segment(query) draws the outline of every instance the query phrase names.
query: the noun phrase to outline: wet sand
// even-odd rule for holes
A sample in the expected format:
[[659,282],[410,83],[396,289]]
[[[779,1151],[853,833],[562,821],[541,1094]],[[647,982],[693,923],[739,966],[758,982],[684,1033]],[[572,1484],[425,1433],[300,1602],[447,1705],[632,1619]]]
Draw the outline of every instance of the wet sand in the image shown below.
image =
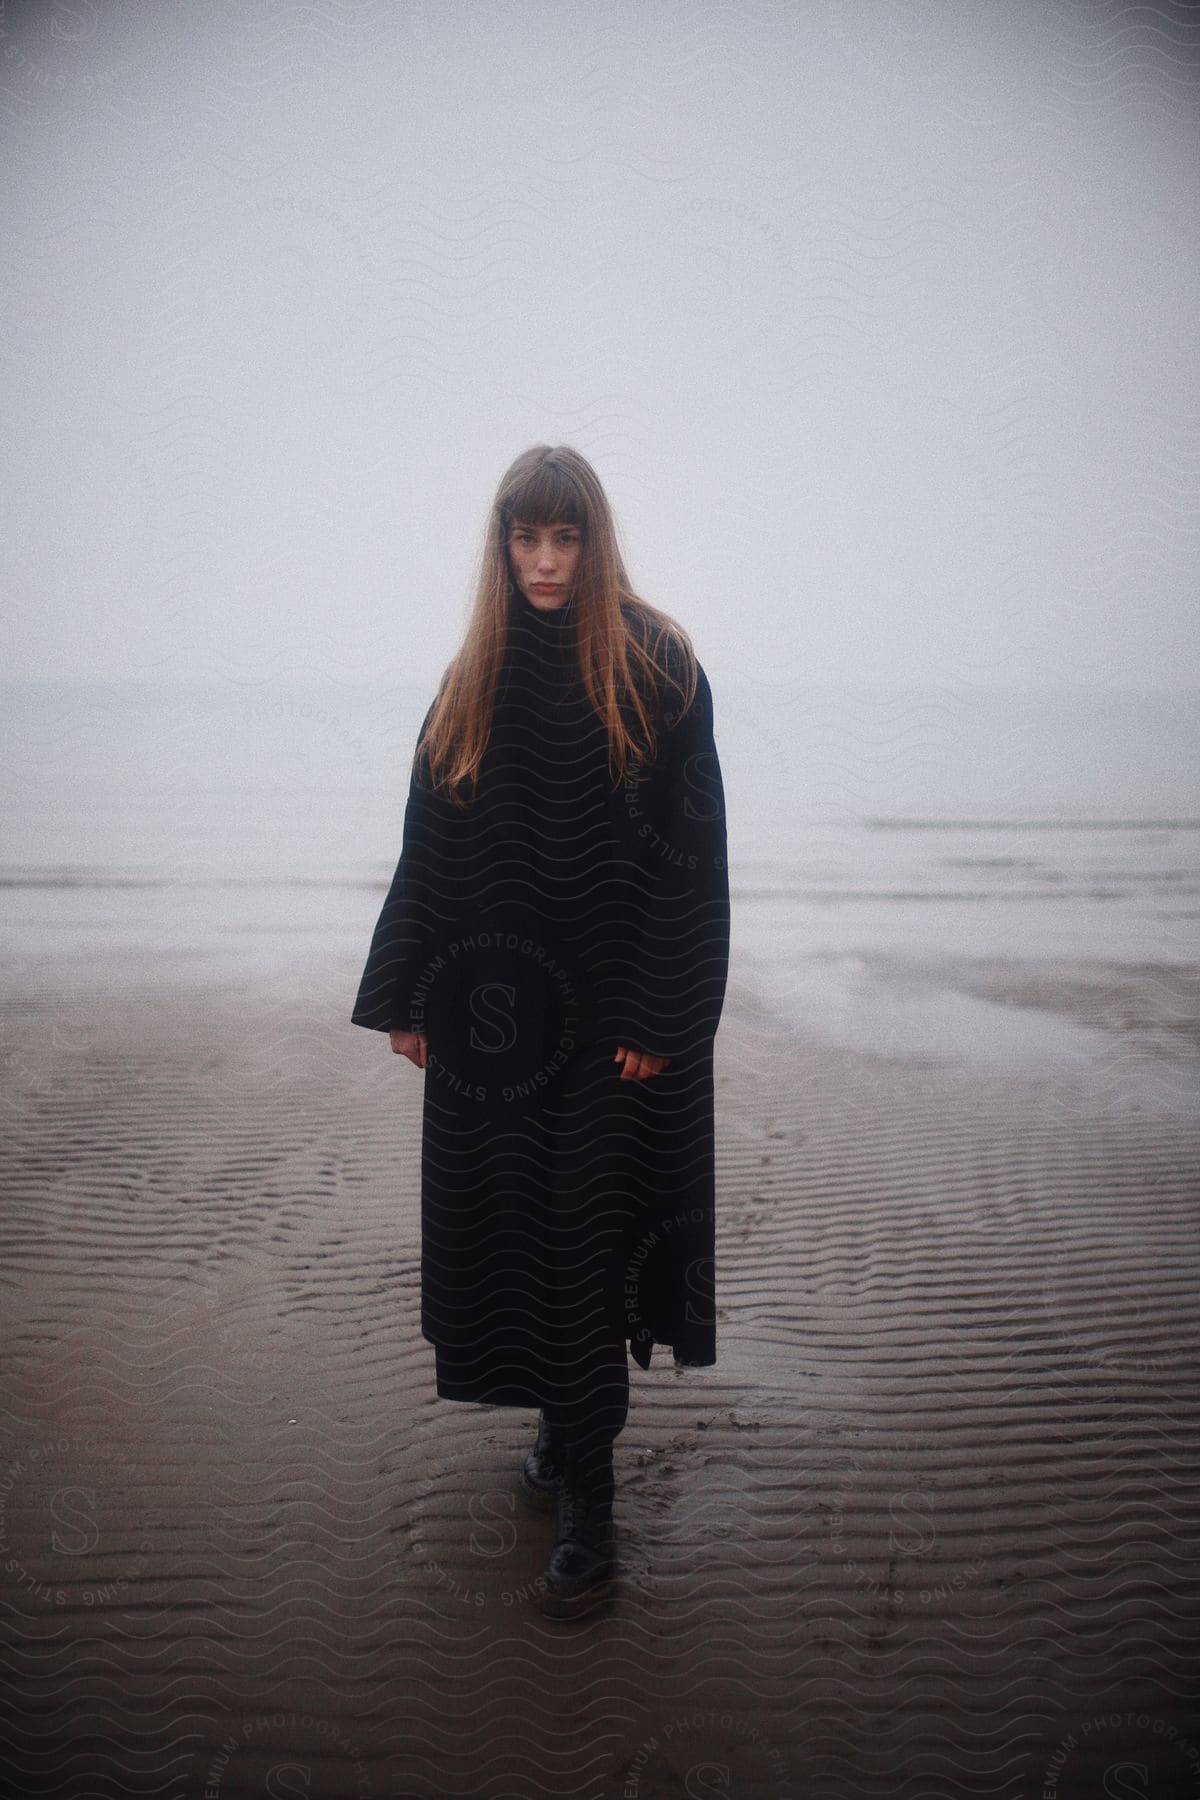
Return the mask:
[[986,1068],[968,1057],[870,1053],[786,1023],[735,981],[718,1041],[718,1365],[678,1372],[658,1347],[649,1374],[632,1367],[630,1421],[616,1448],[622,1594],[611,1612],[568,1625],[545,1619],[535,1602],[553,1521],[522,1510],[513,1486],[535,1415],[438,1401],[418,1321],[420,1072],[346,1021],[357,961],[307,956],[302,966],[235,981],[130,959],[24,967],[3,1004],[5,1376],[0,1419],[0,1574],[9,1708],[1,1786],[17,1795],[579,1797],[719,1795],[837,1799],[1200,1794],[1196,1709],[1197,1157],[1194,972],[983,965],[944,971],[944,991],[1104,1034],[1105,1056],[1065,1051]]

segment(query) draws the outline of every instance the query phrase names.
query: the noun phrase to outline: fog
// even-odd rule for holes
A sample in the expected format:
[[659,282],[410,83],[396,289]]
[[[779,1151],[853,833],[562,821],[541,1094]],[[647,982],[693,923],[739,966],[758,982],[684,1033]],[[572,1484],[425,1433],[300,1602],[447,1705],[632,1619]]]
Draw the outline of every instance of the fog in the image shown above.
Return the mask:
[[4,387],[0,543],[13,676],[266,683],[317,679],[428,684],[460,641],[480,534],[500,473],[530,443],[570,443],[592,459],[613,501],[634,586],[686,625],[715,679],[1180,686],[1196,681],[1197,23],[1192,9],[1008,4],[662,6],[219,5],[181,11],[77,3],[3,10]]

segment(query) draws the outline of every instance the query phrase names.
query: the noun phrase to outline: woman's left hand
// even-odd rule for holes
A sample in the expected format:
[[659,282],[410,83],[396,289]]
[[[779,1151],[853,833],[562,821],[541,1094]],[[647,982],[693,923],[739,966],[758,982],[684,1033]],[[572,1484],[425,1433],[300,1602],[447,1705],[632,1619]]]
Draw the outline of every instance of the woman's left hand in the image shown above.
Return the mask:
[[619,1045],[614,1060],[623,1064],[620,1080],[632,1079],[640,1080],[661,1072],[669,1063],[669,1058],[627,1048]]

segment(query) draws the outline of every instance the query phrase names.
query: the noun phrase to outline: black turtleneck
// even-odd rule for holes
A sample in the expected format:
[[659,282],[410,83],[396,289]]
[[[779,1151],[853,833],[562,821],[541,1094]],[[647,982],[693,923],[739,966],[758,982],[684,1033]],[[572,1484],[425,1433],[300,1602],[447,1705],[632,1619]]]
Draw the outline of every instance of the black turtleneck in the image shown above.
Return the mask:
[[557,709],[584,694],[578,659],[575,596],[558,608],[544,610],[535,606],[514,586],[509,603],[509,627],[502,668],[501,693],[531,709],[535,716],[548,704]]
[[570,636],[573,640],[576,614],[575,595],[571,596],[563,605],[552,609],[545,609],[535,606],[514,584],[510,600],[509,613],[510,623],[519,629],[551,642]]

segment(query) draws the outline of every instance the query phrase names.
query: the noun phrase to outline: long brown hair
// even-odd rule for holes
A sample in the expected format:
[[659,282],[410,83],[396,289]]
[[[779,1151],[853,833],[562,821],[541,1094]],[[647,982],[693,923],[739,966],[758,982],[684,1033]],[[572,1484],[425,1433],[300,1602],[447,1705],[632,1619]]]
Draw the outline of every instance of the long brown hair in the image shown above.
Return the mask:
[[414,756],[414,769],[426,751],[431,780],[456,805],[468,804],[463,790],[470,781],[473,796],[491,730],[509,623],[514,576],[507,545],[512,526],[569,523],[581,531],[582,548],[569,598],[575,621],[575,648],[587,698],[609,732],[609,765],[615,784],[625,779],[632,763],[652,763],[656,752],[653,718],[662,680],[679,689],[682,711],[693,703],[697,681],[695,653],[685,629],[633,591],[619,550],[614,519],[600,480],[589,462],[571,446],[535,445],[518,456],[502,477],[488,518],[477,567],[474,602],[461,647],[443,674],[430,715]]

